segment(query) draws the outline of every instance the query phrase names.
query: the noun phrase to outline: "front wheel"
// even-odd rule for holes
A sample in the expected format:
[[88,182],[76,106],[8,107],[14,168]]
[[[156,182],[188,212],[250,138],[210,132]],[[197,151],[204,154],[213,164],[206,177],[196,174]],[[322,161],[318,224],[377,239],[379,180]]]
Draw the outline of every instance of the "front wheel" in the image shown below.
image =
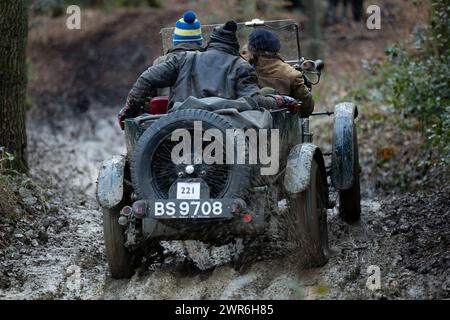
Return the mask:
[[361,207],[360,184],[360,172],[361,170],[359,164],[358,146],[356,130],[355,128],[353,131],[353,148],[354,152],[353,169],[353,182],[352,186],[348,189],[339,191],[339,211],[340,215],[345,222],[352,223],[356,222],[360,219],[361,213]]

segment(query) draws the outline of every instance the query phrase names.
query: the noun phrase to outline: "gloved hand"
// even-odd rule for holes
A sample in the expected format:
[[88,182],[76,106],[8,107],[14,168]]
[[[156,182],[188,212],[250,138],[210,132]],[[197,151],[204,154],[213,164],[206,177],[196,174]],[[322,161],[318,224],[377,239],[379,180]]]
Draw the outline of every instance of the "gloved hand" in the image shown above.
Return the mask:
[[312,91],[312,84],[309,80],[305,75],[302,76],[304,81],[305,86],[310,90],[308,91]]
[[126,118],[127,108],[127,106],[124,106],[120,111],[118,115],[118,122],[121,129],[124,130],[124,122]]
[[134,116],[134,113],[130,105],[128,99],[125,105],[120,111],[118,115],[118,119],[119,125],[120,126],[123,131],[124,129],[124,123],[125,119],[129,118]]
[[301,104],[295,99],[288,96],[280,95],[273,95],[271,96],[275,99],[277,108],[287,108],[291,111],[290,112],[294,114],[300,111]]

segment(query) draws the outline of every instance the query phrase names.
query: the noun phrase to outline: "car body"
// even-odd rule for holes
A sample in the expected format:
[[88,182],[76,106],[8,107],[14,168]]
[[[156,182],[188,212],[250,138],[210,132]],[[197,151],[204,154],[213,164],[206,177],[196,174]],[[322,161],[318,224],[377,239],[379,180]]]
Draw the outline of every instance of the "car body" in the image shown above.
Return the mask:
[[[100,170],[97,186],[97,199],[103,210],[105,241],[111,273],[114,278],[130,277],[143,256],[152,255],[161,240],[198,240],[222,245],[241,237],[245,244],[253,244],[263,239],[264,246],[257,249],[265,252],[269,249],[280,254],[301,253],[301,259],[309,266],[323,265],[328,259],[327,210],[334,205],[329,198],[328,175],[339,193],[343,217],[349,221],[356,221],[360,215],[359,174],[355,120],[358,109],[351,103],[342,103],[336,106],[331,163],[331,170],[327,170],[325,158],[320,148],[313,144],[308,120],[292,114],[287,110],[239,111],[239,102],[217,98],[209,98],[180,103],[185,107],[169,113],[163,107],[168,97],[155,97],[149,104],[148,111],[138,117],[125,120],[126,155],[114,156],[104,162]],[[298,24],[290,20],[269,21],[253,20],[239,25],[239,35],[244,38],[256,27],[267,28],[277,33],[286,51],[281,54],[286,61],[317,77],[318,81],[308,81],[315,85],[320,79],[321,63],[301,58]],[[269,173],[268,161],[251,161],[251,157],[261,160],[261,145],[267,147],[272,157],[276,152],[276,170]],[[210,151],[209,156],[216,159],[220,153],[233,160],[208,162],[205,156],[206,149]],[[178,153],[173,153],[180,141],[189,141],[189,150],[181,146]],[[162,29],[163,49],[171,29]],[[203,26],[206,39],[213,26]],[[334,112],[319,113],[311,116],[330,115]],[[253,140],[258,146],[251,148]],[[192,145],[198,145],[200,153]],[[263,158],[269,156],[268,150]]]

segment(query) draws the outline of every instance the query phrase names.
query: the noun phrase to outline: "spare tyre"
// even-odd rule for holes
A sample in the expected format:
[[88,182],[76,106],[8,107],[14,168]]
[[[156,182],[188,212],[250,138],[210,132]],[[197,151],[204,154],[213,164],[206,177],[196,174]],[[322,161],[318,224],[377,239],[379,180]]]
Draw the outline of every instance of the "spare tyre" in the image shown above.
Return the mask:
[[[223,136],[223,164],[214,163],[209,165],[204,163],[195,164],[195,171],[188,177],[201,178],[208,184],[210,191],[210,198],[229,198],[238,196],[249,186],[250,168],[249,164],[226,164],[225,143],[226,129],[235,129],[228,121],[213,112],[197,109],[189,109],[170,113],[152,124],[142,135],[137,142],[131,161],[131,174],[133,186],[138,199],[169,199],[169,190],[172,185],[179,177],[179,173],[184,171],[180,165],[173,162],[171,156],[172,148],[181,142],[171,140],[172,133],[178,129],[185,129],[189,131],[193,140],[194,133],[194,122],[200,121],[202,126],[202,138],[204,132],[209,129],[219,129]],[[210,141],[202,141],[203,149]]]

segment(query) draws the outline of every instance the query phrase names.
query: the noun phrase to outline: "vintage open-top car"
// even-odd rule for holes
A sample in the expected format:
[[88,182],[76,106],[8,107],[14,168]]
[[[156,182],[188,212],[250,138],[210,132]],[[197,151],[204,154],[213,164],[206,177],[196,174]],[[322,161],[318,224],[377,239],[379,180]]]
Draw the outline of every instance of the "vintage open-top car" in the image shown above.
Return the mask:
[[[197,99],[192,97],[185,101],[180,101],[174,110],[167,111],[167,97],[156,97],[149,101],[146,112],[139,116],[125,121],[126,155],[117,155],[105,161],[100,170],[97,185],[97,199],[103,211],[104,236],[108,261],[113,279],[131,277],[144,256],[150,256],[157,251],[160,240],[200,240],[218,245],[242,239],[245,245],[259,251],[260,256],[269,251],[279,254],[298,254],[299,261],[308,266],[319,266],[325,264],[328,258],[327,210],[335,205],[329,198],[329,175],[332,186],[339,192],[339,208],[341,216],[349,222],[359,220],[360,204],[358,148],[354,121],[357,116],[357,109],[351,102],[336,105],[333,112],[315,112],[312,116],[334,114],[333,142],[330,160],[326,161],[320,148],[312,143],[312,135],[309,131],[309,119],[299,117],[284,109],[263,111],[242,109],[243,101],[234,101],[217,98]],[[253,28],[267,28],[278,34],[282,44],[281,55],[285,61],[303,70],[307,80],[313,85],[319,82],[322,65],[320,61],[305,60],[301,55],[298,24],[291,20],[267,21],[254,20],[238,24],[238,33],[242,44]],[[166,28],[161,31],[164,51],[168,48],[173,28]],[[203,26],[203,33],[206,40],[215,25]],[[242,261],[246,253],[245,249],[235,260]],[[261,155],[261,145],[271,151]]]

